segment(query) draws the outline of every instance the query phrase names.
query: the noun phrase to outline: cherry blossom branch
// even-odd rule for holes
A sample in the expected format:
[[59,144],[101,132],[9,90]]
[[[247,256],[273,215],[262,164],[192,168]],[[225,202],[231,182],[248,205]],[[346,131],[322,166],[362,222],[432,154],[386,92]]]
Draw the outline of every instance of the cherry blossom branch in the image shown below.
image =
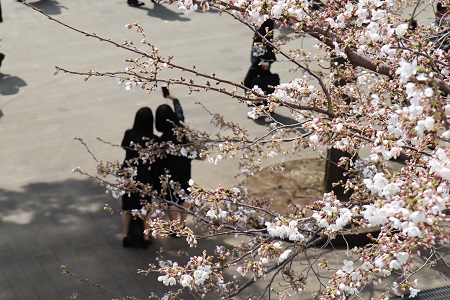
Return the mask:
[[[181,211],[183,211],[191,215],[200,221],[205,224],[214,225],[214,221],[201,216],[197,213],[196,212],[181,205],[174,201],[169,200],[162,198],[158,199],[164,202],[179,209]],[[266,236],[268,235],[262,231],[264,230],[256,230],[258,229],[251,230],[247,230],[246,228],[235,225],[225,224],[221,224],[222,229],[223,228],[232,230],[233,232],[237,231],[243,234],[247,232],[253,233],[251,234],[257,233],[262,236]]]
[[[239,287],[239,289],[235,292],[230,294],[230,297],[237,295],[247,288],[255,282],[256,282],[256,280],[253,276],[253,278],[249,280]],[[316,238],[317,235],[313,235],[310,240],[306,245],[306,249],[310,247],[315,245],[318,241],[322,239],[322,237]],[[298,253],[299,252],[293,251],[293,253],[289,254],[288,258],[282,264],[283,267],[288,263],[294,259],[298,254]],[[266,274],[270,274],[272,272],[276,270],[280,271],[281,270],[280,265],[273,265],[267,269]],[[278,273],[272,277],[272,282]],[[266,293],[267,287],[266,288],[264,292],[261,297]],[[317,233],[319,232],[318,230]]]
[[417,0],[417,1],[413,10],[411,14],[411,16],[408,22],[408,24],[411,24],[414,19],[416,11],[417,11],[417,9],[422,1],[421,0]]
[[[218,292],[222,295],[237,294],[258,279],[268,278],[269,282],[260,296],[270,296],[273,284],[278,277],[290,286],[285,290],[299,292],[298,286],[310,276],[318,279],[320,284],[316,299],[351,298],[363,288],[390,275],[402,282],[399,293],[404,293],[408,288],[414,293],[415,284],[408,281],[410,277],[440,259],[435,252],[438,246],[449,241],[448,220],[450,175],[449,124],[450,105],[445,100],[449,70],[448,55],[420,35],[426,31],[414,34],[406,31],[403,16],[388,5],[405,4],[394,1],[364,1],[357,4],[349,1],[331,2],[319,11],[309,11],[307,2],[252,1],[239,3],[236,18],[256,33],[255,26],[268,17],[274,18],[280,26],[286,26],[298,34],[309,34],[329,56],[346,58],[344,68],[314,78],[307,62],[294,59],[296,54],[309,55],[302,51],[282,52],[282,42],[271,42],[264,36],[260,37],[306,75],[276,86],[272,96],[265,96],[256,89],[249,90],[240,84],[173,63],[172,56],[162,57],[155,46],[146,40],[142,27],[137,24],[128,24],[144,36],[143,44],[150,47],[150,52],[140,51],[127,41],[121,44],[79,30],[75,31],[122,48],[140,56],[127,59],[128,66],[125,72],[72,72],[78,75],[115,77],[129,88],[141,87],[150,93],[160,83],[187,85],[189,93],[211,90],[242,101],[268,100],[268,105],[254,105],[253,113],[267,113],[281,106],[289,107],[296,124],[288,125],[277,122],[261,136],[251,138],[250,130],[212,114],[211,123],[220,130],[215,136],[187,128],[174,130],[175,135],[191,137],[208,143],[206,153],[211,162],[238,156],[241,172],[249,177],[262,167],[261,159],[281,153],[285,157],[310,147],[319,153],[332,147],[355,154],[362,147],[371,147],[369,158],[344,158],[329,162],[343,167],[346,180],[337,179],[331,183],[353,191],[350,201],[343,203],[335,193],[325,193],[312,204],[303,208],[296,206],[289,212],[281,214],[271,210],[267,198],[251,198],[237,187],[205,190],[190,181],[190,190],[182,191],[180,184],[170,180],[170,174],[160,177],[161,184],[172,193],[152,191],[152,186],[135,182],[136,163],[140,161],[151,162],[164,156],[162,150],[169,150],[171,155],[185,155],[189,144],[149,143],[144,147],[128,148],[139,152],[139,158],[129,161],[126,169],[118,162],[99,162],[83,141],[82,143],[97,163],[97,176],[90,176],[77,169],[83,175],[99,180],[117,198],[124,193],[134,192],[156,199],[134,214],[151,213],[152,235],[164,237],[173,232],[185,237],[190,246],[196,246],[196,238],[221,237],[227,234],[245,235],[248,239],[231,248],[215,249],[214,255],[192,256],[185,268],[170,262],[168,267],[153,268],[162,275],[157,279],[167,285],[180,285],[196,293]],[[196,235],[184,223],[164,221],[164,210],[169,206],[189,213],[206,232],[204,236]],[[370,235],[371,244],[353,249],[345,238],[346,233],[355,233],[357,228],[374,230],[381,228],[377,237]],[[337,263],[330,267],[324,258],[325,248],[334,238],[342,236],[347,244],[346,253],[336,251]],[[167,79],[157,77],[165,68],[181,71],[199,78],[197,82],[184,76]],[[411,156],[399,171],[389,169],[387,162],[404,152]],[[236,271],[243,277],[224,284],[222,273],[242,263]],[[290,268],[299,254],[305,254],[306,260],[298,263],[302,268],[299,278]],[[189,209],[174,202],[176,196],[187,197],[189,192],[193,203]],[[420,248],[431,249],[432,255],[423,262],[417,262]],[[341,261],[340,254],[355,255],[363,262],[356,266],[353,259]],[[326,282],[319,270],[328,267],[332,273]],[[223,10],[234,9],[232,4],[215,0],[216,5],[225,4]],[[282,142],[297,141],[292,148],[284,149]],[[253,272],[254,278],[246,282],[246,272]],[[116,182],[109,185],[104,179],[113,176]],[[320,84],[309,85],[308,79],[318,80]],[[319,248],[317,256],[311,255],[312,248]],[[411,7],[418,5],[417,0],[410,0]],[[229,137],[219,132],[231,130]],[[242,89],[244,96],[238,94]],[[213,144],[222,141],[222,145]]]
[[146,56],[147,55],[145,52],[141,51],[136,48],[132,47],[130,47],[117,43],[110,39],[104,38],[93,33],[92,34],[69,25],[57,19],[52,17],[48,14],[32,5],[24,0],[20,0],[21,3],[27,6],[41,14],[45,16],[50,20],[55,22],[64,27],[88,37],[97,39],[101,41],[106,42],[115,46],[119,48],[125,49],[125,50],[134,52],[138,54]]
[[[262,39],[263,43],[269,45],[274,49],[273,51],[280,54],[295,65],[310,75],[317,80],[323,91],[326,97],[328,104],[328,109],[325,113],[331,116],[334,116],[334,113],[332,112],[331,97],[329,91],[321,77],[319,76],[309,68],[298,62],[293,58],[282,50],[279,46],[272,42],[263,35],[254,27],[250,23],[238,18],[232,14],[228,11],[225,12],[230,15],[252,30],[258,37]],[[284,106],[291,107],[290,104],[283,103]]]
[[[393,78],[393,72],[392,67],[381,63],[375,63],[368,58],[358,54],[348,46],[345,46],[344,51],[347,57],[348,61],[352,63],[353,65],[365,68],[365,69],[373,71],[379,74],[388,76],[389,78]],[[335,41],[339,44],[344,44],[344,41],[330,31],[329,26],[325,29],[321,27],[305,24],[302,28],[304,32],[327,45],[327,46],[331,48],[335,48],[333,42]],[[436,83],[440,90],[446,94],[450,94],[450,86],[440,79],[436,79]],[[231,9],[243,12],[244,8],[228,5],[225,2],[221,2],[221,5],[224,5]],[[266,42],[270,43],[268,40],[261,36]],[[420,1],[416,2],[416,6],[418,5]],[[295,21],[301,22],[299,19]],[[327,90],[325,88],[324,92]]]
[[86,143],[82,138],[78,137],[74,137],[74,140],[76,140],[80,142],[85,148],[86,150],[92,157],[96,162],[100,162],[99,161],[96,157],[95,155],[90,149]]
[[280,264],[272,266],[274,267],[275,272],[272,276],[261,295],[260,295],[259,299],[263,299],[264,295],[265,295],[272,285],[275,279],[281,271],[282,270],[283,270],[285,266],[293,260],[298,254],[298,252],[294,251],[286,258],[287,259]]
[[[213,86],[208,82],[205,84],[196,84],[190,81],[186,81],[181,79],[172,78],[170,79],[156,79],[153,81],[169,84],[175,84],[189,87],[190,88],[200,88],[206,90],[211,90],[243,101],[252,100],[250,101],[260,102],[266,99],[265,97],[250,98],[246,96],[242,96],[234,92],[230,92],[223,88],[217,88]],[[90,70],[86,72],[69,70],[65,68],[59,66],[55,66],[58,73],[60,71],[65,73],[74,75],[87,76],[85,80],[92,76],[99,77],[104,77],[117,78],[117,75],[128,76],[132,75],[137,78],[146,81],[150,79],[146,77],[137,73],[132,74],[125,72],[102,72],[98,71]],[[206,74],[207,73],[194,72],[190,71],[195,75],[204,78],[216,80],[217,82],[229,84],[234,86],[238,88],[249,89],[244,86],[239,84],[234,84],[230,81]],[[167,63],[169,66],[188,72],[190,69],[179,66],[171,63]],[[164,60],[159,60],[163,63],[166,63]]]
[[107,288],[100,284],[93,282],[90,280],[86,278],[82,278],[75,274],[69,271],[68,267],[66,265],[62,265],[61,267],[62,269],[62,273],[71,277],[73,277],[83,283],[87,283],[91,285],[99,288],[105,291],[110,294],[111,294],[118,299],[135,299],[135,298],[130,296],[122,297],[121,297],[111,290]]
[[251,255],[259,248],[260,244],[257,244],[251,249],[247,251],[243,254],[241,255],[237,258],[233,260],[228,263],[227,262],[227,266],[231,266],[235,265],[239,262],[243,261],[246,258]]
[[[88,37],[97,39],[101,41],[109,43],[119,48],[136,53],[145,57],[149,56],[149,54],[136,48],[121,44],[114,41],[76,28],[58,20],[58,19],[52,17],[43,11],[26,2],[22,2],[22,3],[45,16],[49,19],[69,29],[82,34]],[[171,67],[190,73],[197,76],[223,83],[243,89],[248,90],[245,86],[222,78],[216,77],[215,74],[210,75],[196,71],[195,68],[187,68],[183,66],[177,65],[158,57],[158,61],[163,64],[165,63]],[[169,83],[175,83],[188,86],[206,88],[218,92],[243,100],[247,100],[250,98],[240,96],[234,93],[229,92],[222,88],[216,88],[208,84],[206,85],[196,85],[192,83],[187,83],[181,80],[170,79],[168,80],[155,79],[155,81],[159,81]],[[91,70],[87,72],[78,72],[72,71],[56,66],[56,69],[63,72],[71,74],[90,76],[98,76],[115,77],[120,74],[127,75],[131,74],[124,72],[98,72]],[[132,75],[147,80],[149,79],[136,73]],[[255,99],[255,101],[260,101],[265,99],[261,98],[259,99]]]
[[[353,64],[375,72],[384,75],[391,77],[392,75],[392,68],[384,64],[378,64],[374,63],[368,58],[358,54],[349,47],[347,46],[345,49],[345,54],[347,55],[347,59]],[[325,29],[321,27],[312,25],[306,24],[300,20],[296,19],[294,20],[304,25],[301,27],[304,32],[327,45],[329,48],[334,48],[333,40],[340,44],[344,44],[344,41],[330,31],[328,27]],[[217,1],[222,5],[226,7],[227,9],[231,9],[236,11],[245,12],[245,8],[240,7],[232,5],[230,3],[223,1]]]
[[[315,107],[311,107],[288,103],[279,103],[293,109],[314,111],[331,117],[335,117],[334,113],[330,109],[332,108],[330,95],[322,79],[311,70],[305,66],[301,65],[275,45],[262,36],[263,40],[275,48],[279,52],[293,63],[306,71],[318,81],[327,98],[328,106],[326,110]],[[82,34],[88,37],[94,38],[111,44],[115,46],[135,53],[148,58],[149,54],[127,44],[120,44],[110,39],[104,38],[95,34],[91,34],[85,31],[76,28],[54,18],[42,11],[25,2],[22,2],[26,5],[44,15],[49,19],[69,29]],[[236,94],[235,92],[230,92],[223,88],[215,88],[208,83],[204,85],[195,84],[191,81],[187,82],[181,79],[169,79],[167,80],[154,78],[149,80],[176,84],[196,88],[201,88],[207,90],[212,90],[241,100],[242,101],[249,100],[259,102],[266,99],[265,97],[257,98],[250,98]],[[160,55],[155,59],[162,64],[166,64],[171,67],[203,78],[213,80],[219,83],[223,83],[245,90],[250,90],[243,85],[221,78],[215,76],[215,74],[210,75],[196,71],[195,68],[189,68],[171,63],[170,60],[164,60]],[[70,74],[88,76],[86,79],[92,76],[103,77],[103,76],[115,78],[119,75],[131,75],[147,81],[150,79],[137,73],[132,74],[125,72],[99,72],[91,70],[87,72],[81,72],[73,71],[57,66],[56,67],[57,71],[61,71]],[[136,24],[138,31],[143,34],[143,30]],[[254,30],[249,24],[245,24],[250,28]]]

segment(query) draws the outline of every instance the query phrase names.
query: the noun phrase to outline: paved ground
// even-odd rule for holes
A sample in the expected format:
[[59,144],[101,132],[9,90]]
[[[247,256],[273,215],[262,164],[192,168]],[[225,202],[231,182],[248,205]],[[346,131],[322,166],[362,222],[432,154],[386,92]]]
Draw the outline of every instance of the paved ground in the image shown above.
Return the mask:
[[[55,65],[79,71],[93,69],[107,71],[122,70],[125,66],[124,59],[128,54],[114,47],[74,32],[51,21],[29,8],[13,0],[2,0],[4,22],[0,26],[0,52],[7,54],[0,71],[0,107],[4,115],[0,120],[0,153],[1,161],[0,186],[0,299],[69,299],[73,293],[78,293],[78,299],[111,299],[113,295],[61,274],[60,266],[66,264],[72,272],[108,287],[119,296],[132,295],[144,299],[152,291],[162,291],[164,286],[155,284],[156,276],[143,277],[135,274],[138,268],[145,268],[155,257],[162,244],[168,249],[165,255],[174,255],[185,243],[171,239],[158,241],[148,250],[121,248],[120,217],[116,215],[110,216],[101,210],[105,202],[118,209],[120,202],[105,194],[98,183],[86,179],[70,171],[78,166],[91,173],[96,163],[73,137],[82,137],[101,160],[123,160],[124,150],[104,145],[96,140],[97,136],[113,143],[120,143],[125,129],[131,127],[135,113],[141,106],[149,106],[154,109],[164,101],[159,93],[149,96],[138,91],[128,92],[111,79],[93,78],[86,83],[82,77],[70,75],[53,75]],[[122,42],[125,38],[140,41],[141,37],[133,31],[125,29],[125,24],[137,21],[146,29],[148,38],[157,44],[162,54],[175,56],[175,61],[234,80],[242,80],[249,65],[249,50],[252,33],[227,15],[220,17],[212,12],[187,17],[177,11],[175,6],[158,6],[146,0],[146,6],[139,9],[127,7],[125,0],[86,0],[66,1],[43,0],[30,2],[51,16],[78,28]],[[186,116],[186,120],[198,129],[210,129],[208,114],[195,101],[201,101],[209,110],[222,113],[232,121],[240,122],[256,133],[265,131],[265,127],[246,119],[247,108],[214,93],[188,96],[185,89],[173,87],[172,92],[181,98]],[[207,165],[203,162],[194,162],[194,178],[209,188],[216,184],[229,185],[238,181],[235,163],[226,161],[219,168]],[[214,247],[214,241],[201,246],[208,248]]]
[[[102,160],[123,160],[124,151],[95,141],[97,137],[113,143],[120,143],[125,129],[131,127],[135,111],[144,105],[155,109],[163,100],[160,94],[148,95],[138,92],[128,92],[111,79],[93,78],[86,82],[74,75],[52,75],[55,65],[82,72],[91,68],[101,71],[122,70],[125,66],[122,62],[128,54],[103,42],[87,38],[55,23],[27,7],[13,0],[2,0],[4,22],[0,26],[0,51],[7,55],[0,70],[0,108],[4,114],[0,121],[0,299],[69,299],[74,293],[78,293],[78,299],[107,299],[129,295],[144,299],[151,292],[164,292],[164,287],[156,282],[156,276],[143,277],[136,274],[137,269],[146,267],[154,259],[162,244],[168,250],[163,254],[172,258],[185,244],[175,239],[157,240],[149,250],[121,248],[120,216],[105,214],[102,209],[105,202],[118,209],[120,202],[105,194],[98,183],[70,172],[76,166],[92,173],[95,161],[73,137],[82,137],[90,146],[93,152]],[[133,39],[137,42],[141,39],[135,32],[125,29],[125,24],[137,21],[146,29],[148,38],[157,44],[162,54],[175,56],[175,61],[232,80],[242,80],[248,67],[251,32],[227,15],[218,17],[215,12],[197,13],[189,17],[180,14],[174,6],[158,6],[146,0],[146,6],[139,9],[127,7],[125,0],[82,0],[70,1],[40,0],[31,3],[50,15],[80,29],[116,40]],[[184,88],[173,88],[172,92],[182,100],[187,120],[194,128],[210,129],[208,114],[195,102],[200,101],[210,110],[224,114],[231,121],[239,122],[255,134],[264,132],[265,127],[246,118],[246,107],[235,103],[225,97],[212,93],[187,96]],[[193,166],[193,178],[206,187],[236,183],[237,168],[234,162],[223,162],[217,167],[196,161]],[[108,287],[115,295],[61,274],[63,264],[76,274]],[[279,62],[272,67],[284,81],[295,75],[288,73],[285,62]],[[199,249],[186,249],[191,253],[215,246],[215,241],[201,243]],[[279,117],[290,121],[282,111]],[[435,281],[435,287],[443,284]],[[193,299],[189,294],[184,299]]]

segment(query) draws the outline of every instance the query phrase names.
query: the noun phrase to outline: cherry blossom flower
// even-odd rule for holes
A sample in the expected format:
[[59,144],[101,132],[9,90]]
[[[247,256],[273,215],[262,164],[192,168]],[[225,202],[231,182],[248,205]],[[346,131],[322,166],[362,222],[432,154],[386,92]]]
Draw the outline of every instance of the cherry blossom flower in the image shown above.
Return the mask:
[[399,62],[399,66],[397,69],[395,73],[399,75],[399,82],[402,83],[407,83],[407,82],[409,78],[417,73],[417,61],[415,58],[411,63],[403,59]]
[[[188,126],[176,135],[198,138],[207,144],[201,154],[207,156],[205,163],[218,164],[227,159],[238,159],[239,175],[252,176],[263,167],[269,158],[278,162],[312,151],[319,157],[326,157],[329,149],[345,151],[351,158],[342,158],[334,163],[342,168],[345,178],[330,185],[345,189],[347,198],[344,202],[335,192],[326,191],[319,199],[311,199],[311,205],[300,207],[295,200],[285,213],[275,212],[267,197],[250,197],[245,187],[237,186],[205,189],[193,180],[189,180],[189,190],[185,191],[169,176],[160,179],[163,184],[175,190],[175,194],[190,203],[189,213],[203,232],[202,238],[225,235],[234,238],[233,244],[216,248],[213,255],[191,256],[185,266],[167,260],[148,270],[159,274],[158,281],[167,286],[177,285],[200,295],[214,292],[227,297],[258,280],[278,273],[264,291],[275,292],[280,299],[302,292],[311,273],[287,267],[303,261],[309,250],[327,237],[326,244],[341,236],[360,228],[380,231],[368,245],[346,250],[347,260],[337,256],[333,267],[327,259],[308,260],[308,270],[325,269],[331,273],[328,279],[319,278],[322,289],[316,292],[315,299],[345,299],[362,292],[373,284],[382,286],[385,277],[391,277],[391,290],[400,295],[407,293],[414,297],[419,290],[416,282],[407,281],[413,272],[426,270],[431,261],[418,264],[419,246],[439,252],[438,245],[447,244],[450,238],[447,228],[450,184],[450,107],[447,97],[450,93],[448,53],[430,37],[438,32],[439,27],[420,24],[414,32],[405,21],[415,19],[404,7],[425,4],[411,1],[371,0],[328,2],[324,5],[305,0],[212,2],[206,1],[178,0],[178,9],[186,14],[215,7],[221,13],[228,13],[251,29],[255,29],[270,18],[276,22],[280,31],[293,33],[273,40],[272,44],[278,57],[292,70],[269,97],[259,87],[245,88],[240,82],[177,65],[171,55],[162,53],[137,23],[126,24],[127,29],[136,29],[142,44],[138,50],[130,39],[118,44],[103,38],[131,54],[119,72],[103,74],[90,70],[82,74],[86,76],[110,76],[130,91],[152,93],[162,83],[184,86],[190,93],[207,91],[253,106],[247,116],[253,120],[266,115],[271,123],[261,135],[255,137],[252,130],[230,121],[207,107],[218,133],[199,132]],[[114,198],[134,192],[153,197],[152,203],[130,213],[141,217],[147,214],[155,217],[148,222],[153,237],[164,238],[175,232],[192,247],[201,247],[200,237],[184,225],[168,222],[163,219],[168,204],[157,190],[135,181],[137,167],[136,162],[130,162],[130,168],[122,168],[120,164],[98,162],[95,176]],[[167,145],[162,149],[133,145],[142,161],[153,161],[167,154],[178,155],[192,159],[200,154],[190,145]],[[293,124],[286,124],[270,115],[281,108],[289,112]],[[290,41],[300,37],[314,44],[311,52],[305,47],[290,48]],[[269,285],[279,279],[284,281],[278,290]],[[262,43],[254,54],[262,54],[267,49]],[[392,167],[393,159],[401,161],[401,167]],[[223,273],[233,273],[229,282],[224,279]],[[366,158],[359,155],[369,149]],[[75,172],[84,174],[78,167]],[[54,73],[65,72],[59,68]]]

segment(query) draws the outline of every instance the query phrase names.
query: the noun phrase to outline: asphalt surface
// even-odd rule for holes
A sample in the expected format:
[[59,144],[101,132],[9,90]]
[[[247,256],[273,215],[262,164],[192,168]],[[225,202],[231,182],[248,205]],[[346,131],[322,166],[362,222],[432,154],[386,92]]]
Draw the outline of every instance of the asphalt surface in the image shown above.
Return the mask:
[[[58,24],[28,7],[13,0],[2,0],[4,22],[0,26],[0,52],[6,55],[0,70],[0,108],[3,113],[0,122],[0,300],[47,299],[69,299],[75,295],[80,299],[107,299],[129,296],[145,299],[152,291],[160,295],[166,289],[157,279],[157,275],[142,276],[137,274],[137,269],[145,269],[160,254],[183,263],[187,258],[177,252],[181,250],[200,255],[202,249],[213,249],[217,243],[227,244],[233,242],[226,240],[200,241],[198,249],[191,249],[180,239],[156,239],[149,249],[122,248],[120,215],[107,213],[102,209],[106,203],[115,209],[120,208],[120,201],[111,197],[97,181],[72,173],[72,169],[79,167],[89,173],[95,172],[95,161],[85,147],[73,138],[81,137],[99,160],[123,160],[124,150],[98,141],[97,137],[114,144],[120,143],[125,130],[131,127],[135,113],[142,105],[154,109],[164,101],[160,92],[148,95],[140,91],[130,92],[110,78],[91,78],[86,82],[82,76],[65,74],[53,75],[56,66],[82,72],[91,69],[99,71],[119,71],[126,67],[124,59],[131,55],[114,46],[83,35]],[[138,42],[143,38],[133,30],[126,29],[125,24],[137,22],[145,28],[148,39],[156,44],[163,55],[174,55],[175,62],[234,81],[242,81],[250,64],[249,57],[252,32],[228,15],[217,16],[217,12],[198,13],[188,16],[181,14],[174,5],[158,5],[146,0],[144,7],[130,8],[124,0],[86,0],[66,1],[42,0],[29,2],[53,17],[81,30],[111,39],[120,43],[126,39]],[[172,87],[172,93],[180,98],[188,124],[197,129],[213,131],[208,112],[196,103],[200,102],[210,111],[223,114],[229,121],[238,122],[255,135],[264,133],[267,128],[263,120],[255,122],[246,118],[248,108],[222,95],[210,92],[188,95],[186,88]],[[193,179],[206,187],[229,186],[240,181],[236,162],[224,161],[215,166],[202,161],[194,161],[193,166]],[[284,82],[295,75],[289,72],[286,62],[280,61],[272,66]],[[430,272],[426,279],[430,287],[445,285],[439,274]],[[72,273],[92,282],[82,282],[75,278],[62,274],[62,265],[66,265]],[[280,110],[276,116],[286,122],[292,122],[287,113]],[[192,295],[184,294],[183,299],[194,299]],[[298,40],[304,47],[308,47],[307,41]],[[305,152],[304,157],[312,156],[311,152]],[[301,299],[311,298],[306,293]],[[258,294],[258,285],[252,290]],[[166,252],[159,253],[163,245]],[[90,283],[102,285],[106,290]]]
[[[130,92],[110,78],[92,78],[86,82],[82,76],[63,74],[53,75],[56,66],[82,72],[91,69],[102,71],[119,71],[125,68],[124,60],[130,54],[104,42],[89,38],[60,25],[19,2],[2,0],[4,22],[0,26],[0,52],[6,55],[0,70],[0,108],[3,114],[0,120],[0,155],[1,159],[0,190],[0,299],[68,299],[76,293],[79,299],[108,299],[127,296],[146,298],[152,292],[160,294],[166,288],[157,281],[157,275],[142,276],[137,274],[137,269],[145,269],[156,257],[161,246],[166,247],[163,255],[184,261],[176,252],[181,249],[200,254],[203,248],[214,249],[216,242],[200,242],[199,249],[188,249],[186,243],[176,239],[156,240],[149,249],[124,249],[121,245],[121,223],[119,215],[111,215],[103,211],[105,202],[115,209],[120,208],[120,201],[111,197],[98,182],[71,172],[78,166],[86,172],[95,173],[96,161],[74,137],[82,138],[99,160],[124,160],[124,150],[99,142],[97,137],[114,144],[119,144],[126,129],[131,128],[135,112],[144,105],[154,109],[164,101],[160,92],[148,95],[140,91]],[[49,15],[73,27],[111,39],[120,43],[127,39],[139,42],[142,37],[134,31],[124,28],[127,23],[137,22],[145,28],[148,39],[155,43],[163,55],[174,55],[175,62],[236,81],[242,80],[249,66],[249,56],[252,33],[228,15],[218,16],[216,12],[196,13],[188,17],[179,12],[175,5],[156,5],[147,0],[142,8],[130,8],[124,0],[89,0],[63,1],[43,0],[29,2]],[[200,102],[213,113],[222,113],[231,121],[241,123],[256,134],[266,131],[266,127],[246,118],[248,108],[225,97],[211,92],[189,95],[184,88],[173,87],[170,92],[180,98],[188,124],[200,130],[213,130],[208,112],[195,102]],[[205,187],[228,186],[239,181],[236,162],[224,162],[216,166],[197,160],[193,164],[193,178]],[[62,274],[61,265],[66,265],[71,272],[109,289],[112,293]]]

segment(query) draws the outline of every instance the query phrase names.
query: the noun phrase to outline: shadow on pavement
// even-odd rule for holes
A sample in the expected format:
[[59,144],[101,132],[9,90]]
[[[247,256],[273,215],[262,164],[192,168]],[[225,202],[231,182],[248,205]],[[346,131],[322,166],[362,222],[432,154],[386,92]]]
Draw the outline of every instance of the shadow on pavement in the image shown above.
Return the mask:
[[[78,299],[110,299],[116,297],[134,296],[140,299],[147,299],[151,292],[161,295],[170,288],[157,281],[158,274],[151,274],[147,276],[137,275],[137,269],[147,269],[149,263],[157,263],[156,258],[162,246],[164,257],[183,264],[188,261],[187,256],[181,255],[180,250],[192,255],[201,255],[203,250],[212,253],[218,243],[225,244],[224,240],[200,240],[197,248],[189,248],[184,238],[155,239],[148,249],[134,248],[123,248],[121,244],[121,218],[119,214],[110,214],[102,210],[106,202],[114,209],[120,209],[120,201],[105,193],[103,188],[94,180],[70,180],[58,182],[29,184],[20,191],[14,191],[0,188],[0,263],[2,267],[0,271],[0,299],[20,300],[27,299],[69,299],[74,294],[78,294]],[[72,273],[108,288],[114,295],[98,287],[93,286],[88,283],[81,283],[78,279],[62,274],[61,265],[66,265]],[[185,298],[190,299],[192,295],[185,293]]]
[[169,9],[164,5],[157,4],[153,4],[153,8],[143,7],[139,7],[139,9],[147,10],[148,14],[149,17],[153,17],[163,19],[161,20],[174,21],[179,21],[183,22],[190,21],[190,19],[184,16],[183,13],[178,13],[173,11]]
[[12,76],[7,74],[4,74],[0,73],[0,94],[3,95],[11,95],[16,94],[18,93],[20,88],[23,87],[27,86],[26,82],[20,78],[16,76]]
[[[259,125],[267,126],[271,124],[272,123],[277,122],[281,124],[289,126],[290,125],[298,124],[299,122],[292,118],[284,116],[275,112],[273,112],[270,119],[268,116],[262,116],[259,118],[254,120],[255,123]],[[298,126],[300,131],[303,132],[304,130]]]
[[62,9],[69,9],[65,6],[60,4],[58,1],[54,0],[38,0],[40,1],[32,2],[28,1],[29,4],[36,8],[41,10],[45,13],[49,15],[55,15],[60,14],[62,13]]

